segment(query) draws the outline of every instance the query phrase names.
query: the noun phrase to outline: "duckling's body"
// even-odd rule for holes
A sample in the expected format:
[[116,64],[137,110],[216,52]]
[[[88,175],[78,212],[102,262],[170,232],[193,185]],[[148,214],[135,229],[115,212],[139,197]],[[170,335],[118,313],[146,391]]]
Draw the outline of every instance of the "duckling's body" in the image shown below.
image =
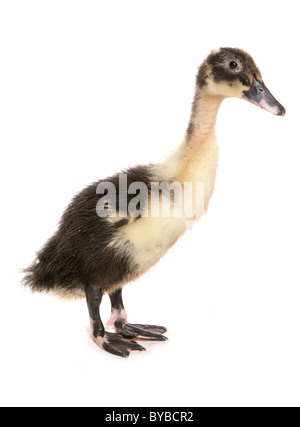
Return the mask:
[[[251,57],[241,50],[224,48],[212,53],[200,67],[196,83],[196,91],[190,121],[184,141],[179,148],[160,164],[135,167],[122,173],[91,185],[75,196],[63,215],[58,231],[37,255],[37,259],[28,270],[24,281],[35,291],[50,291],[66,297],[81,297],[86,296],[90,315],[92,335],[95,342],[102,348],[114,354],[125,357],[133,350],[144,350],[137,342],[125,340],[140,337],[159,340],[167,339],[162,335],[166,330],[163,326],[133,325],[128,323],[122,299],[122,287],[127,283],[137,279],[156,263],[191,225],[195,221],[206,211],[214,189],[218,159],[218,147],[215,134],[215,123],[218,110],[223,100],[229,96],[244,97],[278,115],[284,115],[284,109],[269,93],[263,84],[260,74]],[[117,335],[106,332],[99,314],[99,308],[104,292],[110,295],[112,306],[112,313],[109,321],[115,328]],[[98,189],[108,183],[115,188],[115,193],[106,193],[106,203],[99,206],[99,200],[105,194]],[[139,193],[138,205],[133,203],[138,192],[131,191],[131,184],[139,183],[146,191]],[[153,182],[161,185],[160,195],[155,201],[152,196]],[[168,199],[170,203],[170,214],[162,215],[163,202]],[[267,96],[260,105],[258,89],[253,88],[254,84]],[[130,206],[138,207],[136,215],[131,215]],[[181,207],[184,199],[184,206],[189,205],[189,210],[175,210]],[[172,186],[173,182],[181,189],[178,194]],[[238,64],[239,70],[232,69],[228,64]],[[118,195],[117,201],[113,200],[112,194]],[[106,216],[108,211],[114,213]]]

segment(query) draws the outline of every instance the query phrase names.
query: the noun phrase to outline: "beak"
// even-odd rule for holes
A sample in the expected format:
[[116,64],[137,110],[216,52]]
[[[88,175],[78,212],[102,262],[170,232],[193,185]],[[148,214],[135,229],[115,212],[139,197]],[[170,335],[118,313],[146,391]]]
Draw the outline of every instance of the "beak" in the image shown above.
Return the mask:
[[242,91],[242,98],[276,115],[281,116],[285,116],[285,108],[277,101],[264,84],[263,82],[259,82],[254,76],[251,88],[247,91]]

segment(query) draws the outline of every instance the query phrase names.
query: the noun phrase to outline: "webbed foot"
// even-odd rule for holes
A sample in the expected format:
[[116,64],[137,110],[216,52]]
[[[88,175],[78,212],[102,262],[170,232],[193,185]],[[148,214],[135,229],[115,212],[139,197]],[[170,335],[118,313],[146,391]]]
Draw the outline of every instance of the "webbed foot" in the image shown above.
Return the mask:
[[130,352],[135,350],[138,351],[143,351],[146,349],[134,341],[130,341],[126,340],[120,335],[115,333],[105,332],[103,337],[99,336],[95,337],[94,334],[92,337],[95,343],[101,348],[106,351],[110,353],[121,357],[126,358],[130,355]]
[[144,339],[160,341],[165,341],[168,339],[163,334],[167,331],[166,327],[154,325],[132,324],[127,322],[127,318],[126,313],[124,309],[121,310],[117,309],[112,309],[112,313],[107,325],[112,325],[117,333],[123,337],[127,339]]

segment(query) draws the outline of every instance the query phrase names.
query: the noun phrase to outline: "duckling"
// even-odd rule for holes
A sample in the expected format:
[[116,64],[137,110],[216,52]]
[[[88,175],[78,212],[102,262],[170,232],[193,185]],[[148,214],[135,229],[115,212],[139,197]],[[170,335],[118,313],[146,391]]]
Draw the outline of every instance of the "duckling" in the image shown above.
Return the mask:
[[[64,297],[85,297],[89,313],[92,340],[102,349],[117,356],[126,357],[134,350],[141,351],[145,350],[136,340],[142,339],[165,341],[166,327],[128,323],[122,297],[122,289],[124,285],[137,279],[155,265],[186,230],[206,212],[214,189],[218,159],[218,148],[215,132],[216,117],[222,101],[229,97],[244,99],[276,115],[283,116],[286,110],[273,96],[264,84],[261,74],[252,57],[243,50],[235,48],[221,48],[210,53],[199,68],[196,80],[195,94],[189,123],[182,144],[161,163],[131,167],[123,172],[92,184],[75,196],[63,214],[57,231],[37,254],[35,261],[25,271],[23,283],[35,291],[52,292]],[[108,294],[111,302],[111,315],[107,325],[115,329],[111,333],[105,328],[100,316],[100,305],[104,294]],[[178,214],[178,206],[182,205],[182,200],[191,207]],[[164,201],[170,201],[168,214],[162,214]]]

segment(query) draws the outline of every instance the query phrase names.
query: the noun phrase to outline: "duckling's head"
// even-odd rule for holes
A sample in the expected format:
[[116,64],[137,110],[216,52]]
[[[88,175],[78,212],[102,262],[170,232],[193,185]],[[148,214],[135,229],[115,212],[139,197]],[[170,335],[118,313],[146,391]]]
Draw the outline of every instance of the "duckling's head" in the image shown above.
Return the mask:
[[243,50],[235,48],[220,48],[209,55],[203,63],[199,70],[197,78],[197,85],[201,90],[205,90],[208,95],[217,95],[223,97],[234,97],[244,99],[274,114],[281,116],[285,115],[285,109],[272,95],[263,82],[261,74],[252,57]]

